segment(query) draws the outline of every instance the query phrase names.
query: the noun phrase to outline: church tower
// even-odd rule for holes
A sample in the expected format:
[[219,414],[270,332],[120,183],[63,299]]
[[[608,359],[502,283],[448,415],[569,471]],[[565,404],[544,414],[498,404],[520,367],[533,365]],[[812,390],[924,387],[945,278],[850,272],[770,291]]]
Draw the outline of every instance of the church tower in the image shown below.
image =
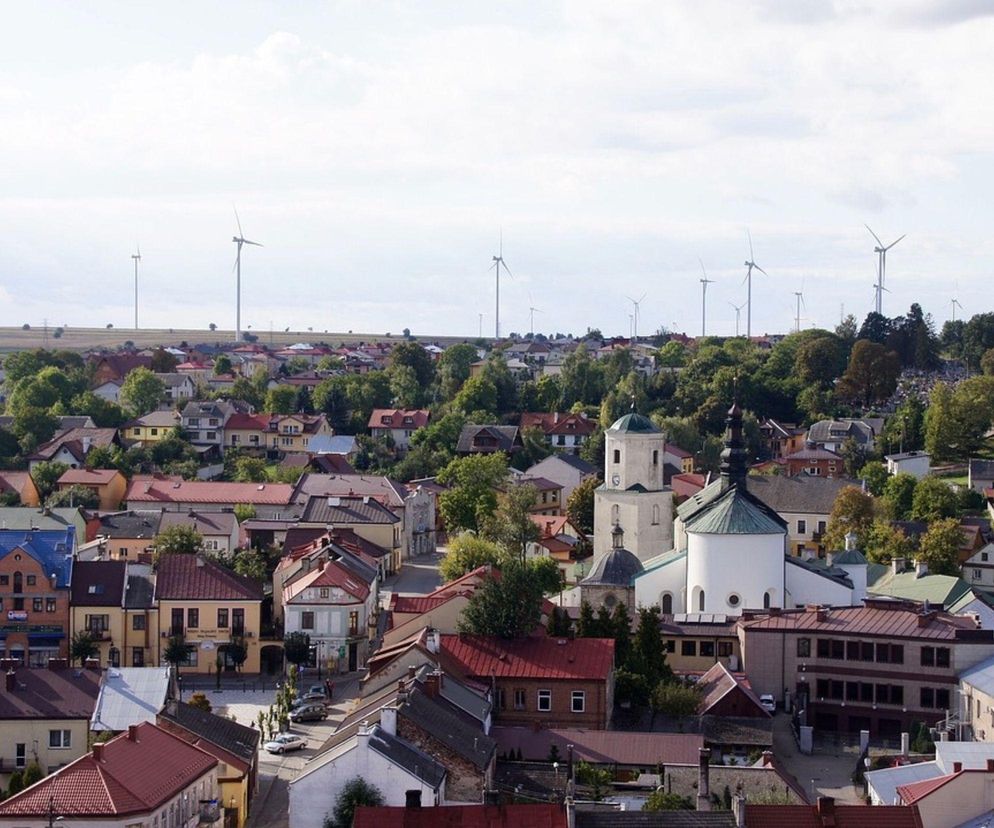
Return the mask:
[[612,534],[616,525],[623,527],[626,548],[642,562],[672,549],[672,491],[663,486],[665,435],[646,417],[633,411],[616,421],[605,433],[605,455],[604,484],[595,491],[594,512],[594,554],[596,559],[610,552],[612,548]]

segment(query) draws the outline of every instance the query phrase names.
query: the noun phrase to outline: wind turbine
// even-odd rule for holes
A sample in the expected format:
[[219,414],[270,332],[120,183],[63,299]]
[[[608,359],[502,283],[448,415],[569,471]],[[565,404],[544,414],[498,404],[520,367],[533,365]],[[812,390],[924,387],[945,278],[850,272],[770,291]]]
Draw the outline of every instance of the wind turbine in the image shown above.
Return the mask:
[[638,300],[625,296],[633,305],[634,310],[632,315],[632,326],[631,330],[633,342],[638,340],[638,325],[640,314],[640,308],[641,302],[645,299],[646,295],[644,292]]
[[740,312],[743,307],[745,307],[745,302],[741,305],[736,305],[729,301],[728,304],[732,306],[735,311],[736,315],[736,330],[735,334],[736,338],[739,337]]
[[233,207],[236,219],[236,223],[238,228],[238,235],[232,238],[232,242],[236,243],[237,247],[235,267],[236,273],[236,326],[235,331],[236,343],[241,342],[241,325],[240,321],[241,299],[241,286],[240,257],[243,244],[258,246],[264,246],[261,244],[244,238],[237,209]]
[[512,275],[510,271],[502,257],[502,231],[501,229],[499,240],[499,251],[498,255],[492,257],[493,264],[490,269],[496,269],[496,299],[495,322],[495,338],[500,339],[500,318],[499,314],[500,306],[500,271],[502,264],[508,275]]
[[794,293],[796,301],[796,315],[795,320],[796,328],[796,332],[800,332],[801,309],[803,305],[806,308],[803,297],[803,291],[798,291]]
[[951,301],[952,311],[952,320],[955,324],[956,318],[956,308],[959,307],[961,311],[963,308],[961,304],[955,296]]
[[752,243],[751,238],[751,233],[747,230],[750,248],[750,258],[744,263],[747,268],[747,273],[744,281],[747,285],[747,339],[751,338],[751,279],[753,268],[766,275],[768,275],[762,268],[755,263]]
[[134,264],[134,273],[135,309],[135,321],[134,326],[137,331],[139,324],[139,264],[141,259],[140,248],[136,243],[136,254],[131,254]]
[[706,336],[706,294],[708,284],[714,283],[714,280],[709,279],[702,261],[699,257],[703,276],[704,277],[699,280],[702,286],[702,338]]
[[886,267],[886,255],[889,250],[905,238],[906,234],[903,235],[890,244],[885,246],[868,224],[864,225],[878,244],[874,248],[874,252],[878,254],[878,282],[876,296],[876,305],[875,310],[877,314],[882,314],[882,292],[887,290],[885,285]]
[[[533,306],[529,306],[530,318],[530,333],[533,338],[534,336],[534,314],[537,312],[542,314],[542,310]],[[531,294],[529,292],[529,300],[533,301]]]

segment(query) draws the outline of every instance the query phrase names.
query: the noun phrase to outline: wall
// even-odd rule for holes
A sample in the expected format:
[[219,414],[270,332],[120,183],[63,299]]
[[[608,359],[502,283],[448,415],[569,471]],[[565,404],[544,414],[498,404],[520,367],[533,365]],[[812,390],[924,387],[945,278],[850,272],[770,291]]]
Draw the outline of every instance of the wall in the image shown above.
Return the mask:
[[[503,706],[494,705],[494,724],[507,725],[540,723],[544,727],[568,727],[600,730],[608,727],[612,711],[608,701],[611,694],[608,681],[507,678],[497,677],[496,682],[498,701],[503,690]],[[571,712],[571,693],[575,690],[583,690],[586,694],[584,713]],[[538,710],[538,689],[552,690],[551,711]],[[515,690],[524,691],[524,709],[515,710]]]
[[[632,492],[609,489],[602,486],[596,490],[594,501],[594,530],[593,545],[595,557],[604,554],[612,548],[612,531],[614,523],[614,507],[617,506],[617,521],[624,531],[624,546],[643,561],[673,549],[673,496],[671,491]],[[658,507],[658,521],[653,521],[653,506]]]
[[402,712],[397,718],[397,728],[401,738],[417,747],[443,765],[447,770],[445,803],[478,803],[482,801],[485,782],[492,777],[492,766],[488,769],[490,773],[481,772],[475,765],[452,751],[441,742],[403,716]]
[[[2,601],[2,613],[0,617],[0,629],[6,633],[5,644],[8,656],[15,647],[24,650],[25,664],[30,664],[31,651],[38,653],[37,666],[47,666],[47,658],[51,656],[66,657],[68,653],[69,589],[53,589],[48,573],[36,559],[15,549],[0,560],[0,576],[8,577],[8,583],[0,586],[0,597]],[[46,633],[59,638],[58,649],[47,647],[29,647],[29,632]],[[23,601],[23,611],[16,608],[14,595],[15,571],[23,575],[22,592],[18,595]],[[12,620],[8,613],[22,611],[26,613],[26,620]],[[41,598],[41,611],[34,611],[34,598]],[[55,602],[52,612],[47,611],[52,598]],[[29,575],[35,579],[34,585],[28,584]]]
[[[46,774],[83,756],[88,751],[89,719],[54,719],[10,719],[0,720],[0,757],[3,761],[4,780],[9,782],[9,773],[15,766],[16,744],[21,743],[26,746],[26,763],[37,761]],[[49,731],[57,729],[71,731],[70,748],[49,748]]]
[[972,771],[963,773],[951,782],[941,786],[916,803],[923,824],[929,828],[955,828],[994,809],[994,774],[982,771]]
[[[231,639],[232,610],[236,608],[245,609],[245,635],[244,640],[247,650],[247,659],[240,669],[244,673],[260,673],[260,643],[261,603],[251,601],[226,601],[160,600],[158,611],[158,628],[155,659],[157,664],[163,663],[163,653],[171,634],[172,608],[182,608],[184,612],[184,633],[186,643],[197,645],[197,666],[180,666],[180,673],[199,673],[206,674],[214,671],[217,654],[217,647],[225,644]],[[195,629],[187,628],[188,608],[196,608],[199,612],[199,626]],[[228,628],[217,628],[217,611],[220,607],[228,609]]]
[[[704,612],[737,614],[744,608],[763,608],[765,592],[771,591],[770,606],[781,606],[784,598],[784,536],[779,534],[718,535],[688,532],[687,577],[687,601],[688,613],[702,611],[698,602],[700,591],[704,591]],[[729,595],[740,596],[737,604],[729,603]]]

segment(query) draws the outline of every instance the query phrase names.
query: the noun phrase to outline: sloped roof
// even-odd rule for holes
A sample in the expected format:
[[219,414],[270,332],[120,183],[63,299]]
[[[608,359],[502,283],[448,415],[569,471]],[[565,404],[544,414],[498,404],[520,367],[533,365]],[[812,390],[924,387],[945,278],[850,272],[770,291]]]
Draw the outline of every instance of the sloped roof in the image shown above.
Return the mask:
[[161,519],[163,513],[159,510],[141,510],[109,514],[105,514],[100,517],[100,527],[97,533],[112,538],[126,538],[130,539],[145,538],[153,539],[158,533]]
[[931,574],[920,576],[913,570],[895,575],[889,567],[882,577],[870,584],[868,591],[875,595],[886,596],[919,602],[928,601],[934,605],[950,606],[971,590],[970,585],[961,578],[954,576]]
[[414,809],[398,806],[359,806],[355,812],[353,828],[567,828],[565,810],[557,804],[531,804],[489,805],[473,804],[469,805],[449,805],[443,808],[430,808]]
[[0,719],[82,719],[89,720],[96,704],[101,678],[99,671],[85,669],[37,667],[18,667],[15,671],[16,689],[8,691],[5,684],[0,685]]
[[311,496],[370,497],[391,508],[403,508],[406,493],[401,485],[384,476],[357,474],[322,474],[312,473],[303,475],[294,487],[293,496],[294,502],[304,505]]
[[729,671],[721,662],[717,662],[702,675],[696,685],[703,695],[697,711],[701,714],[705,714],[726,695],[736,688],[746,696],[753,704],[759,715],[769,717],[769,713],[762,706],[758,698],[745,678],[736,676]]
[[308,523],[337,524],[396,524],[400,519],[395,513],[371,497],[313,496],[308,499],[301,518],[301,522]]
[[102,486],[108,484],[118,477],[124,478],[121,472],[115,469],[67,469],[59,478],[57,482],[60,485],[85,485]]
[[659,428],[648,418],[636,412],[632,411],[618,419],[609,427],[609,431],[617,432],[640,433],[659,433]]
[[531,638],[515,640],[506,640],[485,636],[441,635],[441,651],[447,662],[456,666],[457,671],[474,678],[530,678],[606,680],[614,667],[614,640],[594,638]]
[[767,630],[785,631],[800,630],[812,630],[829,634],[875,636],[945,640],[952,640],[966,633],[977,634],[982,641],[985,633],[990,637],[990,631],[978,630],[973,619],[934,611],[926,618],[918,609],[899,603],[894,606],[835,607],[825,611],[823,619],[819,619],[820,612],[801,610],[787,610],[741,622],[747,632]]
[[597,585],[627,587],[643,570],[643,565],[636,555],[623,548],[613,548],[596,560],[590,573],[580,583],[590,586]]
[[29,483],[33,482],[29,472],[25,471],[0,470],[0,493],[4,493],[11,491],[19,495],[21,494]]
[[166,700],[171,687],[171,676],[170,667],[157,667],[107,668],[91,719],[90,729],[94,731],[126,731],[129,725],[145,722],[155,722],[156,716]]
[[779,514],[792,513],[830,515],[836,498],[840,490],[855,481],[840,477],[832,478],[803,475],[792,477],[781,475],[749,475],[746,482],[747,489],[764,503]]
[[431,698],[420,687],[416,687],[401,705],[399,714],[408,719],[452,751],[481,770],[485,770],[494,757],[497,744],[495,740],[483,733],[478,724],[472,725],[464,718],[446,709],[448,705]]
[[[678,510],[687,531],[703,534],[785,534],[786,525],[783,519],[756,497],[738,485],[732,485],[725,488],[722,480],[718,480],[681,505]],[[686,506],[709,494],[702,506],[684,510]]]
[[[369,594],[369,586],[351,573],[338,561],[330,560],[324,563],[323,567],[314,569],[286,585],[283,590],[283,601],[287,603],[292,601],[306,589],[313,587],[338,587],[360,602],[365,601]],[[328,599],[315,601],[314,603],[327,603]]]
[[574,728],[545,728],[536,731],[533,727],[496,725],[490,730],[502,753],[521,748],[524,759],[545,760],[554,744],[562,757],[567,755],[566,745],[574,744],[574,758],[598,764],[651,765],[663,760],[667,765],[698,765],[700,748],[704,746],[704,738],[700,734],[593,730]]
[[456,451],[460,453],[468,453],[477,450],[475,443],[478,436],[485,433],[494,439],[495,443],[494,450],[509,452],[521,444],[518,426],[489,425],[464,425],[461,431],[457,443]]
[[28,530],[0,529],[0,560],[16,550],[24,552],[40,564],[47,576],[55,575],[57,588],[68,588],[71,580],[76,533],[74,527],[67,527],[63,529],[34,529]]
[[262,586],[252,579],[238,575],[210,560],[194,554],[164,554],[159,561],[155,590],[156,598],[160,600],[197,600],[220,601],[235,600],[262,601]]
[[71,603],[75,606],[121,606],[124,594],[126,561],[76,561],[73,567],[71,589]]
[[215,758],[151,723],[137,724],[134,741],[126,732],[99,747],[102,759],[95,759],[92,751],[0,804],[0,817],[46,817],[52,798],[57,803],[59,815],[65,819],[120,816],[151,811],[173,798],[218,764]]
[[398,429],[408,428],[417,429],[426,426],[431,416],[427,409],[373,409],[368,420],[367,427],[371,429],[377,428]]
[[162,513],[159,532],[175,526],[190,526],[203,536],[219,535],[231,535],[237,528],[237,519],[233,512],[197,512],[192,510],[187,512],[175,511],[166,511]]
[[181,702],[174,703],[170,702],[162,709],[161,716],[212,743],[250,764],[254,761],[258,748],[260,737],[259,730],[238,723],[228,718],[211,713]]
[[146,477],[133,479],[125,496],[128,503],[194,503],[272,505],[289,505],[293,491],[293,485],[277,483],[249,483],[202,481],[191,481]]
[[760,805],[747,802],[745,808],[746,828],[824,828],[826,824],[841,828],[922,828],[922,822],[916,809],[902,806],[837,805],[833,810],[831,823],[824,822],[815,805]]

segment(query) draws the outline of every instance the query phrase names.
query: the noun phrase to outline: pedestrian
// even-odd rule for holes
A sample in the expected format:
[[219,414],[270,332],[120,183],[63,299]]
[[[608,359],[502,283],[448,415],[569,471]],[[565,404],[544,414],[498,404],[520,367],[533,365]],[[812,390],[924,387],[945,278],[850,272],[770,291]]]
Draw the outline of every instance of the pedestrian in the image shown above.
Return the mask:
[[330,680],[326,680],[325,685],[326,690],[329,702],[333,696],[333,682]]

